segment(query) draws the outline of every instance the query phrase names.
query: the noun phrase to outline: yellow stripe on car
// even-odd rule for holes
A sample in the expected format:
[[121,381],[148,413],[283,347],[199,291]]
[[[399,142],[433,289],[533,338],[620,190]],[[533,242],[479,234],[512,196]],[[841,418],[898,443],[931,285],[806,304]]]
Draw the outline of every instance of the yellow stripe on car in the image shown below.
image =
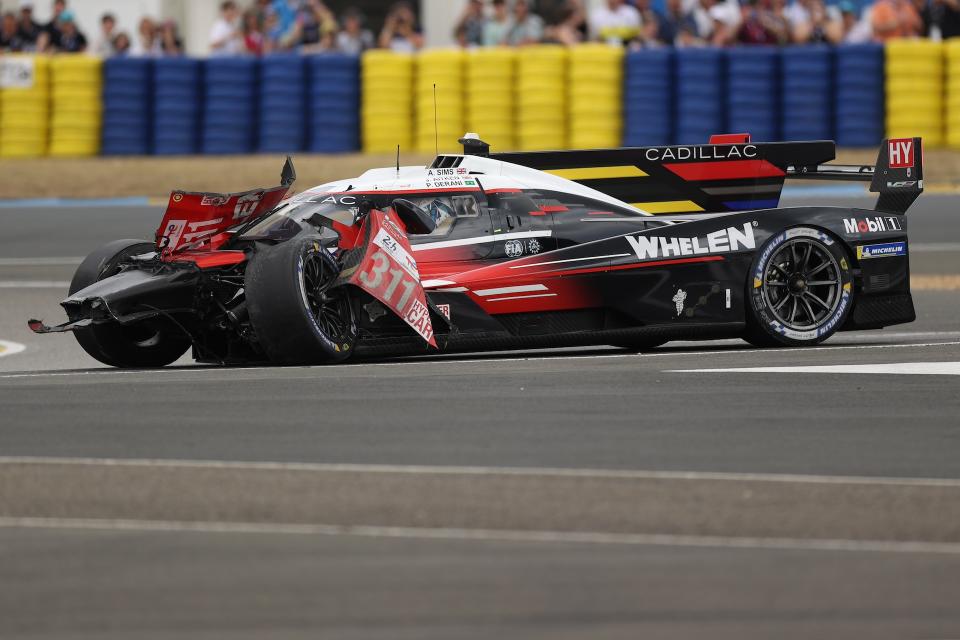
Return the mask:
[[574,168],[548,170],[545,172],[553,175],[573,181],[622,178],[647,177],[648,174],[635,166],[608,166],[604,167]]
[[705,210],[693,201],[685,200],[687,201],[666,201],[652,202],[630,203],[635,207],[647,212],[655,214],[663,213],[701,212]]

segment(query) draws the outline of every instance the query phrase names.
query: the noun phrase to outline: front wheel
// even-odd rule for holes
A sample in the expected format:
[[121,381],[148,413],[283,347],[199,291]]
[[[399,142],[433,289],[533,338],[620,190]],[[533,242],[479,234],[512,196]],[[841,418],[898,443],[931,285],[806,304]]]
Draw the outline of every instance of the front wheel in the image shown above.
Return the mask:
[[[74,330],[74,335],[79,344],[90,356],[107,365],[122,368],[145,368],[162,367],[173,363],[185,354],[191,345],[190,339],[181,329],[165,318],[156,318],[131,325],[121,325],[115,322],[95,324]],[[69,291],[71,295],[99,281],[120,273],[122,262],[129,257],[155,251],[154,243],[135,240],[118,240],[110,243],[91,253],[79,266],[71,282]]]
[[262,246],[254,256],[246,272],[245,293],[251,321],[260,345],[269,359],[276,364],[323,364],[343,361],[352,354],[357,335],[357,327],[352,304],[346,286],[334,287],[340,272],[338,263],[314,236],[294,239],[271,247]]
[[842,326],[853,306],[853,278],[848,258],[841,244],[824,232],[813,228],[797,227],[782,232],[768,240],[756,258],[751,270],[752,280],[748,285],[747,297],[749,301],[745,339],[756,346],[808,346],[823,342]]

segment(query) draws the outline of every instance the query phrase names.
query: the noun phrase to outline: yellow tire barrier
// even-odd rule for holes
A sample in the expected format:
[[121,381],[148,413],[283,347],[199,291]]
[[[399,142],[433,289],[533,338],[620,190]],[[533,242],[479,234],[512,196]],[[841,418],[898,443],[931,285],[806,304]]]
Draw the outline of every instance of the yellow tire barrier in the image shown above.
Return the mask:
[[48,148],[50,101],[50,58],[43,56],[14,55],[10,58],[23,62],[30,71],[32,83],[29,87],[11,87],[0,89],[0,157],[16,158],[41,156],[47,153]]
[[569,145],[574,148],[611,148],[620,146],[622,137],[622,98],[624,51],[622,47],[614,47],[603,44],[589,44],[572,49],[570,55],[568,94],[568,109],[570,128]]
[[888,137],[922,136],[926,147],[941,146],[946,140],[946,130],[947,120],[944,116],[945,100],[945,46],[941,43],[928,40],[897,39],[887,42],[885,49],[886,128]]
[[553,45],[539,45],[520,49],[517,54],[515,94],[516,98],[516,147],[521,150],[536,150],[565,149],[568,144],[567,120],[567,75],[570,54],[566,48]]
[[102,122],[102,59],[82,55],[57,55],[50,60],[51,88],[50,155],[62,157],[89,156],[99,154]]
[[416,131],[415,148],[422,153],[432,153],[436,149],[451,152],[458,150],[458,139],[463,135],[465,127],[464,108],[464,52],[460,50],[439,49],[421,52],[417,57],[415,68],[415,95]]
[[371,50],[363,55],[361,65],[362,98],[361,119],[362,146],[364,151],[374,153],[393,153],[399,144],[402,149],[410,150],[413,144],[414,114],[414,56],[379,50]]
[[960,38],[954,38],[947,41],[944,46],[946,62],[946,143],[952,148],[960,148]]

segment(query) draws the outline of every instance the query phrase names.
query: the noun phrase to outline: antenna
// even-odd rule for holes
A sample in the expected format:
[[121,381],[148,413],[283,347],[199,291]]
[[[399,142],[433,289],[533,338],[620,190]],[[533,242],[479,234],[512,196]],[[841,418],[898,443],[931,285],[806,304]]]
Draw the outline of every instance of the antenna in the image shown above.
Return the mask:
[[398,180],[400,176],[400,146],[398,143],[397,147],[396,162],[396,170],[397,174],[396,176]]
[[438,125],[437,102],[437,91],[436,82],[433,85],[434,111],[435,137],[435,147],[436,155],[439,156],[439,146]]

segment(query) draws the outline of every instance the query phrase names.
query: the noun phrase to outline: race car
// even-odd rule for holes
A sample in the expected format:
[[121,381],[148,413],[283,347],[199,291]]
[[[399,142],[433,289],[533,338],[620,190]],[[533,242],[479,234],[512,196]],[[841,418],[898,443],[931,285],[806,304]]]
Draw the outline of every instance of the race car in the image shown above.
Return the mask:
[[[648,350],[672,340],[740,338],[759,346],[803,346],[821,343],[837,331],[875,329],[916,319],[910,291],[906,211],[923,190],[921,139],[884,139],[876,166],[834,165],[835,145],[831,141],[760,143],[743,134],[715,136],[705,145],[495,154],[475,133],[461,139],[464,153],[439,155],[429,166],[375,168],[360,176],[314,187],[288,198],[296,173],[288,157],[278,187],[231,194],[174,192],[153,241],[115,240],[89,255],[78,268],[63,305],[69,321],[53,328],[33,319],[28,324],[37,333],[71,331],[89,356],[115,367],[160,367],[176,362],[190,349],[195,360],[206,363],[324,364],[352,358],[445,352],[599,345]],[[879,197],[873,210],[839,207],[779,207],[780,190],[785,179],[865,180]]]

